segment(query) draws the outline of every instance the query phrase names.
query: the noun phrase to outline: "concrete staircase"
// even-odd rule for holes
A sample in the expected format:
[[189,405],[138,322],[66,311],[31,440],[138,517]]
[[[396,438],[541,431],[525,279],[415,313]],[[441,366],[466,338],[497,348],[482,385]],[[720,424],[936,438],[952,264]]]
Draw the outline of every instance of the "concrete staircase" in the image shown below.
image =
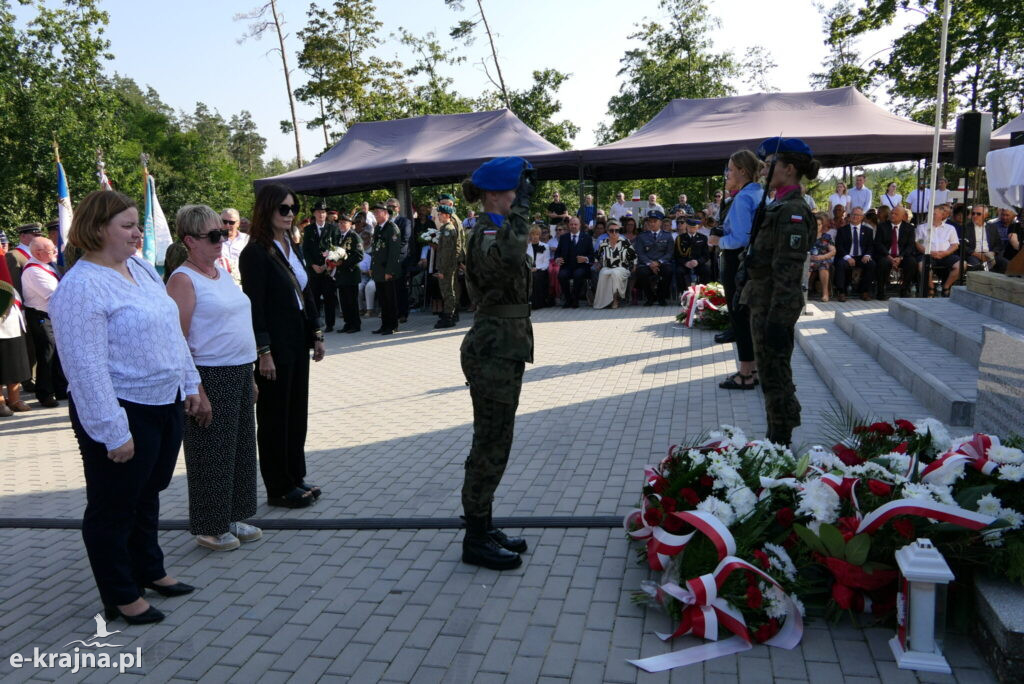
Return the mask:
[[797,341],[841,404],[863,416],[889,417],[889,406],[911,406],[906,397],[908,393],[934,417],[951,426],[972,427],[977,393],[978,369],[984,323],[993,324],[1024,335],[1024,308],[956,286],[950,299],[891,299],[887,311],[876,309],[836,310],[834,324],[844,335],[821,335],[833,327],[820,324],[806,324],[797,329]]

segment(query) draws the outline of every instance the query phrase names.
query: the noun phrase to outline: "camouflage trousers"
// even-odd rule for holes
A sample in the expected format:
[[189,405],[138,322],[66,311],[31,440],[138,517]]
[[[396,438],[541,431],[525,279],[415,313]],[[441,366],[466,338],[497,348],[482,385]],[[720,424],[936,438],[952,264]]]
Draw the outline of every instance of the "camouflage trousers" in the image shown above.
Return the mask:
[[489,513],[495,492],[506,468],[513,440],[515,416],[519,401],[525,362],[491,357],[484,358],[463,352],[461,358],[464,374],[470,389],[474,415],[472,447],[465,463],[465,478],[462,490],[462,502],[466,517],[485,516]]
[[453,270],[451,273],[443,272],[443,278],[438,278],[438,283],[443,304],[443,312],[446,314],[453,314],[456,310],[457,299],[456,295],[457,279],[457,271]]
[[794,343],[794,326],[802,308],[802,301],[798,301],[791,318],[792,323],[786,326],[789,335],[782,345],[768,346],[765,342],[766,316],[769,308],[751,300],[750,325],[757,368],[764,399],[768,431],[767,436],[777,442],[790,443],[793,429],[801,424],[801,406],[796,396],[796,389],[792,377],[791,360]]

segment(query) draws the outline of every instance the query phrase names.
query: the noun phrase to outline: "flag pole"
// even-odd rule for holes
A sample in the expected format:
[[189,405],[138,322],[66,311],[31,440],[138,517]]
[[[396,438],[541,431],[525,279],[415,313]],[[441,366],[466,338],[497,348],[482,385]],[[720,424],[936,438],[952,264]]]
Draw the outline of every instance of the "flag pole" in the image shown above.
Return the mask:
[[923,297],[930,288],[931,270],[931,256],[933,244],[934,224],[933,218],[936,198],[936,189],[939,159],[940,134],[942,123],[942,112],[944,105],[944,90],[948,32],[950,16],[950,0],[943,0],[942,27],[940,45],[935,112],[935,120],[932,151],[932,161],[930,175],[930,192],[928,213],[926,219],[928,223],[927,244],[922,271],[922,289],[919,294]]

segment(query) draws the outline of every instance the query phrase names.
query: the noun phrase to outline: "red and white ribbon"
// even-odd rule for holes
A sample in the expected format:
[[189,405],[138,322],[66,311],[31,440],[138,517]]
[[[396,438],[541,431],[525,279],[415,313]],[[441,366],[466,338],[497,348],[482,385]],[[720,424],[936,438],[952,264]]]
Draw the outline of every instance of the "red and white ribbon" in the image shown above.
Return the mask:
[[692,327],[699,312],[706,308],[715,311],[719,310],[718,306],[714,305],[706,295],[705,286],[699,285],[691,285],[681,297],[681,306],[685,315],[685,326]]
[[967,463],[984,474],[992,475],[1000,465],[986,456],[992,445],[991,438],[987,435],[976,432],[970,440],[960,445],[956,450],[950,451],[930,463],[923,469],[921,477],[923,482],[932,483],[940,479],[950,470],[962,463]]
[[909,515],[928,518],[949,523],[977,531],[990,525],[996,521],[996,517],[966,510],[960,507],[916,499],[902,499],[886,503],[863,517],[857,528],[856,533],[872,533],[894,517],[902,515]]

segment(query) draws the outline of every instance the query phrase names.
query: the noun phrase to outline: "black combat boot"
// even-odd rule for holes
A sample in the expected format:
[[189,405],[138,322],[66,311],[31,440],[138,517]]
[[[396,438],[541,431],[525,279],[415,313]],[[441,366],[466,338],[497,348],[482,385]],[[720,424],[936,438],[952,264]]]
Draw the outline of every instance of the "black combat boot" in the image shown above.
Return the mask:
[[488,536],[496,543],[505,549],[517,553],[525,553],[528,548],[526,540],[522,538],[514,537],[509,537],[503,532],[495,527],[492,521],[492,516],[490,510],[486,518],[487,532]]
[[433,329],[441,329],[454,327],[455,325],[454,317],[451,314],[443,313],[435,325]]
[[517,553],[504,549],[495,542],[488,533],[488,520],[486,516],[465,516],[466,530],[463,542],[462,562],[481,566],[495,570],[508,570],[518,568],[522,563],[522,559]]
[[787,447],[791,446],[792,436],[792,428],[775,428],[769,427],[765,438],[770,442]]

